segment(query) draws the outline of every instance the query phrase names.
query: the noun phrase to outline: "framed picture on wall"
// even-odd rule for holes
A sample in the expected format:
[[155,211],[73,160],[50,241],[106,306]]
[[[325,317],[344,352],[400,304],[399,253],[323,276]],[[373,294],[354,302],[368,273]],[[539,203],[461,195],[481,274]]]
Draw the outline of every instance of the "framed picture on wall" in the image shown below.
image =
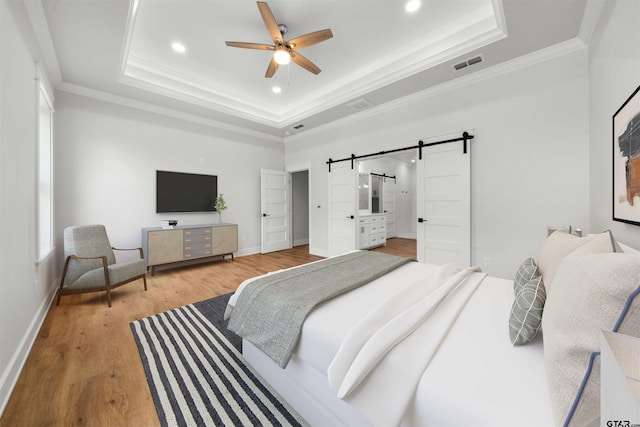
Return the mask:
[[613,115],[613,220],[640,225],[640,85]]

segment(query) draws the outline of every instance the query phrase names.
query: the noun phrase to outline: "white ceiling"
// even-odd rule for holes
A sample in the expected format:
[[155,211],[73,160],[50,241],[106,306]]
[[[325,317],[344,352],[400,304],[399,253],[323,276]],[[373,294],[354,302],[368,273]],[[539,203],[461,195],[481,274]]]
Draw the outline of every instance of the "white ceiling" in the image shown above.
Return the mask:
[[[358,112],[544,48],[578,37],[587,0],[422,0],[422,7],[414,14],[405,13],[403,0],[273,0],[268,3],[277,21],[288,26],[287,39],[330,27],[335,37],[319,44],[301,49],[301,53],[323,70],[316,76],[292,63],[280,67],[272,80],[264,77],[271,53],[266,51],[232,48],[225,45],[226,40],[272,44],[255,1],[245,0],[24,0],[38,38],[45,51],[45,62],[58,89],[93,96],[145,103],[251,131],[282,137],[301,132]],[[459,71],[453,69],[454,64],[481,54],[485,61]],[[185,54],[176,53],[170,46],[176,40],[186,46]],[[272,93],[272,86],[281,86],[281,94]],[[358,108],[348,107],[355,102]]]

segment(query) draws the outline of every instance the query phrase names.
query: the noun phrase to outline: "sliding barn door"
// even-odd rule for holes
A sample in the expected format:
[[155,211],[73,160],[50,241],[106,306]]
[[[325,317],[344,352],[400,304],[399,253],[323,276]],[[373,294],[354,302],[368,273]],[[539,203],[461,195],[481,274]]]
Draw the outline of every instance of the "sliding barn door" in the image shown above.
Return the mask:
[[292,248],[290,216],[290,184],[289,173],[282,171],[261,169],[261,208],[262,212],[261,225],[261,252],[265,253]]
[[331,172],[328,173],[328,187],[329,191],[328,198],[328,242],[329,256],[338,255],[356,249],[357,235],[356,236],[357,213],[357,189],[358,171],[357,166],[351,167],[351,162],[341,162],[339,163],[331,164]]
[[463,152],[463,141],[449,143],[423,148],[422,160],[418,160],[417,175],[417,215],[418,219],[417,232],[417,255],[420,262],[440,264],[453,262],[462,267],[471,266],[471,189],[470,170],[471,144],[467,143],[467,154]]

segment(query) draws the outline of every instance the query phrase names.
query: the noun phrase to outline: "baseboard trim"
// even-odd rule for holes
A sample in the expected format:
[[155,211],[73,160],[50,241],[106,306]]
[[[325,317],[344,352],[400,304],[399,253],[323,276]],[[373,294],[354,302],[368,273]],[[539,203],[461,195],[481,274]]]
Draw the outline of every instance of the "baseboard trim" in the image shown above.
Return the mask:
[[415,233],[398,233],[395,237],[408,239],[412,239],[416,240],[417,238],[417,234]]
[[307,237],[306,239],[302,239],[294,240],[293,244],[294,248],[296,246],[306,245],[309,244],[309,240]]
[[241,249],[233,255],[238,257],[250,255],[260,253],[261,249],[260,247],[254,247],[250,248],[245,248]]
[[309,252],[309,253],[316,256],[325,257],[325,258],[329,256],[328,253],[329,255],[328,249],[323,249],[315,247],[311,247],[310,245]]
[[33,345],[56,294],[57,286],[53,281],[48,297],[44,298],[39,308],[31,322],[24,336],[9,363],[0,380],[0,416],[3,414],[22,370],[33,346]]

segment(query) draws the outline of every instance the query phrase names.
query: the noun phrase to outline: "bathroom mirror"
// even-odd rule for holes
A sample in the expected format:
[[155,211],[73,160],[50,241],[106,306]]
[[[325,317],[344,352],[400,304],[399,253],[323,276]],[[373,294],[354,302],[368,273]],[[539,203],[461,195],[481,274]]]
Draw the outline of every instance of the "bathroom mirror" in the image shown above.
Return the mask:
[[371,192],[371,213],[381,213],[383,204],[382,201],[383,185],[382,183],[383,177],[375,175],[371,175],[371,186],[370,184]]
[[367,173],[360,173],[358,182],[359,192],[359,198],[358,207],[360,214],[381,213],[383,204],[382,198],[383,190],[383,177]]
[[358,185],[359,189],[359,206],[358,208],[361,214],[364,213],[370,213],[370,208],[369,185],[369,173],[360,173]]

